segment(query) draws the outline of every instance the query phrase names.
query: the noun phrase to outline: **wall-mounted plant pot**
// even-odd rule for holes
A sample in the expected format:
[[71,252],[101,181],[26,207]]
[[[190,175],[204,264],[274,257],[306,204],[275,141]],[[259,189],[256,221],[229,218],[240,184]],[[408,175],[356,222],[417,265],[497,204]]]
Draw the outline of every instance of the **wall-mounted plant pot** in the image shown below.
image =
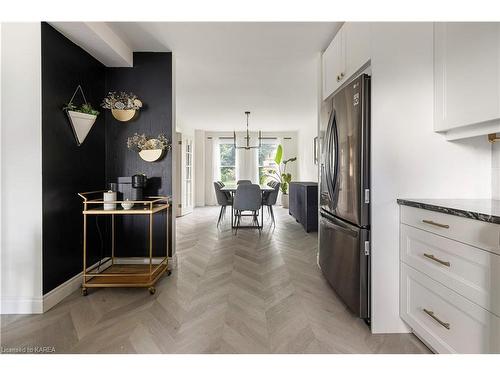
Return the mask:
[[75,137],[78,146],[80,146],[83,142],[87,136],[96,120],[97,116],[80,112],[68,110],[66,111],[72,127],[73,133]]
[[135,115],[136,114],[136,110],[132,109],[111,109],[111,110],[113,117],[119,121],[124,122],[130,121]]
[[144,160],[148,162],[154,162],[160,160],[164,155],[164,150],[162,149],[153,149],[151,150],[143,150],[139,152],[139,156]]

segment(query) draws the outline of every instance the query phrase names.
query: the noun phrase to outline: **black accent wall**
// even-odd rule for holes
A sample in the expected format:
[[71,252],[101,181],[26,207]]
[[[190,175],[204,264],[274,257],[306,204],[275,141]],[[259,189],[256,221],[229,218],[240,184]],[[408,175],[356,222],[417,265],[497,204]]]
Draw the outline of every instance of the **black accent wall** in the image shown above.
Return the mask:
[[[76,193],[101,189],[105,183],[105,117],[103,113],[99,115],[93,127],[82,145],[77,147],[70,124],[62,108],[70,99],[77,86],[81,85],[87,99],[94,107],[98,107],[105,93],[105,66],[46,23],[41,23],[42,61],[42,175],[43,207],[42,211],[43,229],[43,293],[46,293],[82,271],[82,200]],[[89,232],[89,249],[97,249],[91,252],[90,261],[96,261],[100,251],[100,241],[95,230]],[[88,227],[95,228],[95,222],[91,220]],[[75,102],[80,104],[81,100],[77,95]]]
[[[116,181],[117,177],[144,173],[148,178],[148,186],[144,195],[171,195],[172,187],[171,175],[172,167],[172,153],[168,152],[162,160],[152,163],[142,160],[136,152],[130,150],[126,148],[127,138],[136,133],[145,133],[148,137],[163,134],[171,140],[172,118],[172,53],[135,52],[133,56],[134,68],[108,68],[106,74],[106,91],[118,91],[133,92],[144,104],[135,119],[125,123],[115,120],[110,111],[106,111],[106,176],[108,182]],[[148,255],[147,239],[148,217],[133,215],[119,218],[119,224],[116,234],[116,255],[141,256]],[[164,249],[164,239],[165,218],[157,214],[154,219],[154,231],[158,236],[154,243],[156,249]]]
[[[152,136],[162,133],[172,140],[172,64],[171,53],[134,53],[134,68],[107,68],[83,50],[46,23],[42,23],[42,151],[43,219],[43,293],[45,294],[82,271],[82,199],[76,195],[80,192],[105,189],[120,176],[130,176],[137,173],[145,173],[150,179],[145,195],[172,195],[172,166],[171,151],[161,161],[150,163],[143,161],[138,154],[127,149],[126,138],[137,132]],[[87,101],[101,112],[89,134],[81,146],[77,146],[68,120],[62,108],[70,99],[78,84],[82,85]],[[130,218],[117,219],[116,236],[116,256],[147,256],[147,218],[134,216]],[[100,108],[100,104],[108,91],[133,91],[142,101],[144,105],[135,119],[125,124],[113,118],[110,111]],[[104,217],[88,217],[88,252],[87,264],[93,264],[104,255],[109,255],[109,226]],[[155,247],[164,250],[166,218],[158,214],[155,218],[154,233]],[[99,229],[103,240],[99,237]],[[171,227],[171,217],[168,223]]]

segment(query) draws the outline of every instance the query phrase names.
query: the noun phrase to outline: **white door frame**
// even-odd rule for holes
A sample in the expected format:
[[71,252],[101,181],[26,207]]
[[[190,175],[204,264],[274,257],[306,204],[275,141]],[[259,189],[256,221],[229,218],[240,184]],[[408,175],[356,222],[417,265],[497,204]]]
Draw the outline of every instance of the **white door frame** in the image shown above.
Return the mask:
[[187,214],[192,213],[193,209],[194,199],[194,144],[193,137],[181,133],[181,185],[181,200],[180,215],[183,216]]

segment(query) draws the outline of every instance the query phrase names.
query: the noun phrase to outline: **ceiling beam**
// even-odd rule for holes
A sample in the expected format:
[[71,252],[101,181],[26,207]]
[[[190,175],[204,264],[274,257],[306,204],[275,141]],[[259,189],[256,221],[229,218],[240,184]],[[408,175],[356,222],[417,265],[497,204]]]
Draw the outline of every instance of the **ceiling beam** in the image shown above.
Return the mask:
[[52,26],[73,42],[79,46],[107,67],[133,67],[133,51],[105,22],[50,22]]

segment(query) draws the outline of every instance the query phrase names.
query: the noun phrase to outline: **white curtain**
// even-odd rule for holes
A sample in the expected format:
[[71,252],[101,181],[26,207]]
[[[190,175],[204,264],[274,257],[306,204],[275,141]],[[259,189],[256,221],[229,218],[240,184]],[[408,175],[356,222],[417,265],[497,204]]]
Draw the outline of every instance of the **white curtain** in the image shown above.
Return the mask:
[[206,205],[216,205],[217,203],[213,182],[220,180],[220,151],[219,147],[220,143],[218,137],[213,137],[212,139],[207,140],[207,147],[208,153],[206,163],[206,186],[205,195]]
[[212,140],[212,182],[215,181],[219,181],[221,177],[220,172],[220,143],[219,138],[215,137]]
[[[258,148],[246,150],[247,149],[236,149],[236,180],[249,180],[257,184],[259,183],[258,168]],[[258,133],[250,133],[250,140],[251,146],[256,145],[258,141]],[[238,140],[237,144],[241,146],[245,144],[244,139],[245,134],[237,134],[237,138]]]

